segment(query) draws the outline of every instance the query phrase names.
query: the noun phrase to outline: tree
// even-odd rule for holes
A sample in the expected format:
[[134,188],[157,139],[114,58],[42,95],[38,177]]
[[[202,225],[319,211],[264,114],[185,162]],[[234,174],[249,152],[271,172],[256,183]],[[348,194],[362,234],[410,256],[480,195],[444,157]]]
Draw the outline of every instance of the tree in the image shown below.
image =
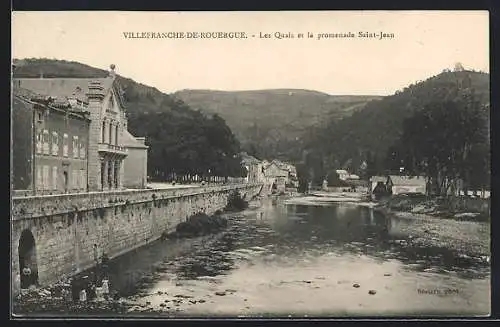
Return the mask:
[[449,190],[457,191],[459,180],[464,180],[466,185],[479,179],[482,181],[486,178],[482,175],[487,168],[484,158],[485,149],[489,150],[487,109],[471,97],[467,97],[454,101],[447,101],[431,103],[408,119],[403,123],[403,134],[397,145],[392,150],[393,164],[400,160],[407,171],[414,175],[423,173],[427,176],[433,192],[438,195],[447,194]]

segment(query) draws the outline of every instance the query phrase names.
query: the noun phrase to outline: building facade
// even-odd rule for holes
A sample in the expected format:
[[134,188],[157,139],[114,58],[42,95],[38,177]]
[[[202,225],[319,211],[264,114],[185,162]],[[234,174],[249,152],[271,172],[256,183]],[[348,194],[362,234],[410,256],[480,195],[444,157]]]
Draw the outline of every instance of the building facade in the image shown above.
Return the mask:
[[76,100],[72,103],[38,95],[14,84],[12,103],[12,129],[13,183],[12,187],[14,193],[41,194],[56,194],[72,192],[84,192],[88,190],[88,150],[90,122],[88,108],[88,103]]
[[289,172],[279,166],[275,162],[271,162],[271,163],[264,167],[264,175],[268,180],[272,181],[272,185],[273,191],[280,193],[285,192],[287,180],[288,180]]
[[128,154],[124,161],[124,175],[123,186],[126,188],[135,188],[142,189],[147,187],[147,158],[148,146],[145,145],[145,138],[133,137],[126,129],[123,135],[124,139],[123,142]]
[[[88,191],[103,191],[123,188],[123,182],[125,174],[124,167],[124,161],[128,154],[127,148],[124,143],[124,134],[127,130],[127,119],[125,111],[125,103],[123,97],[123,92],[116,78],[113,64],[109,73],[105,78],[22,78],[14,79],[18,86],[36,93],[53,97],[61,101],[68,101],[73,107],[80,103],[84,103],[89,113],[90,123],[88,141],[88,178]],[[70,138],[69,143],[74,142]]]

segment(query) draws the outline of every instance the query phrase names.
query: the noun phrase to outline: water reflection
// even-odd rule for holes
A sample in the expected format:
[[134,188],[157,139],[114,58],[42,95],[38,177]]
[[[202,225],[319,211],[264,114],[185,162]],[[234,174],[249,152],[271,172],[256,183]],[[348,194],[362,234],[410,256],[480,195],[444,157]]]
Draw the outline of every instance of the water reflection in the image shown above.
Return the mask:
[[[267,285],[263,292],[251,296],[265,296],[269,302],[276,287],[288,287],[286,279],[297,280],[311,278],[311,274],[336,279],[326,286],[321,295],[326,302],[330,292],[335,292],[328,287],[339,287],[343,279],[350,280],[354,275],[359,280],[373,281],[402,296],[415,288],[420,283],[430,283],[447,283],[451,272],[462,278],[473,279],[489,277],[489,266],[465,258],[450,249],[427,246],[423,247],[415,246],[404,232],[409,221],[386,217],[371,208],[345,204],[335,204],[330,206],[286,205],[278,199],[262,200],[262,205],[255,210],[229,217],[230,224],[226,231],[209,237],[187,240],[159,242],[122,257],[112,263],[112,283],[124,296],[139,292],[154,293],[166,285],[172,287],[187,280],[195,281],[204,278],[222,278],[227,285],[252,290],[260,289],[258,285]],[[399,275],[390,282],[384,279],[385,275]],[[377,271],[381,279],[369,279]],[[323,286],[314,286],[319,293]],[[406,269],[411,275],[402,275]],[[302,293],[294,295],[300,299]]]

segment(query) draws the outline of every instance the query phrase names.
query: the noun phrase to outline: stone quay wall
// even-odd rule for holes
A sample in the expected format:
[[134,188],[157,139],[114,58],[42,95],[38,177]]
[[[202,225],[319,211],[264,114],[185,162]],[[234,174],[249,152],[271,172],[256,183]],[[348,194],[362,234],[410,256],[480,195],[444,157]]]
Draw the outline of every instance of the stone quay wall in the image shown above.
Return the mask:
[[155,189],[131,190],[25,197],[12,197],[12,223],[11,238],[12,288],[15,295],[20,289],[19,247],[22,232],[30,231],[35,241],[35,256],[39,285],[47,285],[65,277],[71,276],[94,265],[96,250],[99,255],[106,252],[110,259],[149,243],[159,238],[163,232],[173,231],[178,224],[197,212],[211,214],[225,206],[230,193],[236,190],[248,200],[260,194],[262,190],[262,184],[235,184],[229,185],[171,189]]

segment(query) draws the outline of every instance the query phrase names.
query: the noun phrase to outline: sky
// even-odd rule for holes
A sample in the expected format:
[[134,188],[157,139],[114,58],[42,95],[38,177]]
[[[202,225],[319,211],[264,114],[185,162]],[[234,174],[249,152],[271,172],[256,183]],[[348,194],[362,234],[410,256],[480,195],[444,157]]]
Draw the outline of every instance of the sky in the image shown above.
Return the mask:
[[[390,95],[412,83],[435,75],[459,62],[466,68],[489,72],[489,17],[487,11],[328,11],[234,12],[118,12],[75,11],[71,12],[12,12],[12,58],[49,58],[80,62],[100,69],[109,69],[110,64],[114,64],[118,74],[169,93],[184,89],[247,90],[283,88],[316,90],[334,95]],[[247,39],[195,39],[186,37],[188,32],[245,32]],[[143,32],[167,33],[172,32],[184,32],[183,38],[126,38],[123,33],[139,33]],[[318,38],[318,34],[349,33],[355,34],[355,38]],[[359,38],[359,32],[377,34],[381,32],[394,37]],[[276,32],[283,34],[292,33],[294,38],[276,39]],[[270,34],[272,38],[259,38],[261,34]],[[298,38],[298,33],[303,33],[304,38]]]

